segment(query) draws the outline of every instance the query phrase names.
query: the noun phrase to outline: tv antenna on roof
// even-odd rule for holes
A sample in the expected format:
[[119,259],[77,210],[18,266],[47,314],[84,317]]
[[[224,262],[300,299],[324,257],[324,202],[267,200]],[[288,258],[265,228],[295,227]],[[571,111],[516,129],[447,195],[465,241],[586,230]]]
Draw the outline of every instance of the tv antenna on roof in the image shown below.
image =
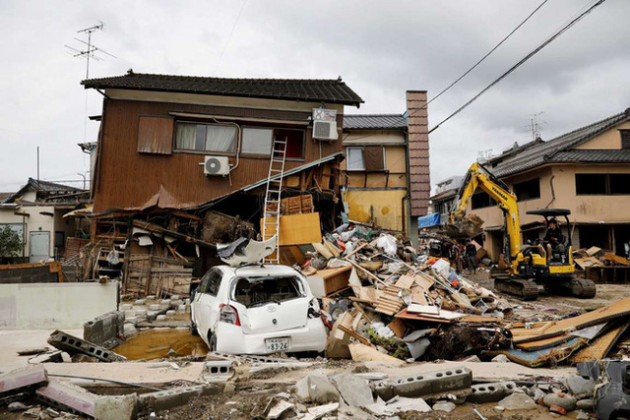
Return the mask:
[[117,58],[117,57],[102,49],[93,45],[91,39],[92,33],[98,30],[103,30],[104,25],[102,21],[98,21],[100,23],[91,27],[79,30],[76,32],[87,34],[87,41],[74,37],[75,40],[85,45],[85,47],[80,47],[80,49],[74,48],[68,45],[65,46],[73,57],[85,58],[87,62],[86,67],[86,79],[89,79],[89,74],[90,58],[99,61],[103,59],[95,54],[98,53],[104,54],[113,58]]

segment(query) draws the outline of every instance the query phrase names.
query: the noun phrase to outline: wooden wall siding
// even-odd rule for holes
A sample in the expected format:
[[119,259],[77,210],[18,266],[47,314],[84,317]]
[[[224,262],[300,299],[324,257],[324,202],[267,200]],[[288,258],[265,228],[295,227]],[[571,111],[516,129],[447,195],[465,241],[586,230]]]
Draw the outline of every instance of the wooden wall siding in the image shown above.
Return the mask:
[[[94,213],[115,209],[138,208],[159,192],[161,187],[181,202],[198,205],[230,193],[267,177],[270,158],[241,157],[238,168],[233,171],[230,177],[206,177],[203,173],[203,167],[198,164],[204,161],[204,154],[176,152],[169,156],[138,153],[139,115],[166,116],[171,112],[180,111],[202,113],[215,113],[220,112],[270,118],[295,118],[306,119],[311,113],[288,111],[232,108],[208,106],[149,102],[109,100],[105,99],[103,124],[99,161],[94,199]],[[341,140],[330,142],[318,142],[312,140],[312,130],[307,128],[305,138],[305,159],[296,161],[286,161],[285,170],[291,169],[342,150]],[[343,116],[338,114],[338,127],[342,128]],[[232,156],[229,163],[236,164],[236,159]]]
[[407,91],[408,131],[409,162],[410,184],[410,212],[411,216],[422,216],[427,214],[429,205],[430,189],[429,152],[427,108],[426,110],[427,98],[426,91]]
[[172,148],[174,129],[174,119],[169,117],[162,117],[140,116],[139,120],[137,150],[140,153],[162,154],[167,155],[172,154]]

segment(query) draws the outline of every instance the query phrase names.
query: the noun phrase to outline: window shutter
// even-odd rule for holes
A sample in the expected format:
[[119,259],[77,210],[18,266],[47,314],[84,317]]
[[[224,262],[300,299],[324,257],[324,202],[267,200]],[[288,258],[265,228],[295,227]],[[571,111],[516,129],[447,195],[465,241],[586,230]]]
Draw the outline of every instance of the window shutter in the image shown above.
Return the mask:
[[385,169],[383,155],[383,147],[379,146],[368,146],[364,148],[365,169],[368,171],[382,171]]
[[138,141],[137,151],[140,153],[169,155],[172,153],[172,146],[174,122],[173,118],[169,117],[163,117],[139,116]]

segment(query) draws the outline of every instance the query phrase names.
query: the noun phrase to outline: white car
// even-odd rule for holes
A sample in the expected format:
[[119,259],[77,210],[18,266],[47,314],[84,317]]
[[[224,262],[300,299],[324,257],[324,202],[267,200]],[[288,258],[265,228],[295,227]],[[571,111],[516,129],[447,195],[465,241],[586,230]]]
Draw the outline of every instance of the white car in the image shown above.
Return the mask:
[[199,288],[191,295],[191,328],[198,333],[212,351],[233,354],[268,354],[278,352],[322,352],[326,347],[327,332],[321,318],[319,303],[312,293],[304,276],[293,268],[280,265],[252,265],[241,267],[222,265],[210,269],[203,277]]

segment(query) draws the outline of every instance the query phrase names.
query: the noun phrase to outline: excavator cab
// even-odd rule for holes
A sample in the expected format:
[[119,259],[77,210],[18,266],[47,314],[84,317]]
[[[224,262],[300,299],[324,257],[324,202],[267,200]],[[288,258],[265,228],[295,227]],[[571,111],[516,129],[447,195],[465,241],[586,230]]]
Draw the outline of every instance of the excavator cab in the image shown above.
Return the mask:
[[[535,243],[542,245],[545,251],[547,258],[547,263],[549,266],[556,265],[572,265],[572,241],[570,228],[570,221],[568,217],[571,213],[569,209],[541,209],[537,210],[527,211],[527,214],[534,215],[538,215],[544,217],[546,228],[542,238],[539,238]],[[559,233],[560,229],[556,219],[563,216],[567,230],[567,235]],[[549,227],[553,224],[557,224],[555,230]],[[559,234],[554,233],[556,230]]]

